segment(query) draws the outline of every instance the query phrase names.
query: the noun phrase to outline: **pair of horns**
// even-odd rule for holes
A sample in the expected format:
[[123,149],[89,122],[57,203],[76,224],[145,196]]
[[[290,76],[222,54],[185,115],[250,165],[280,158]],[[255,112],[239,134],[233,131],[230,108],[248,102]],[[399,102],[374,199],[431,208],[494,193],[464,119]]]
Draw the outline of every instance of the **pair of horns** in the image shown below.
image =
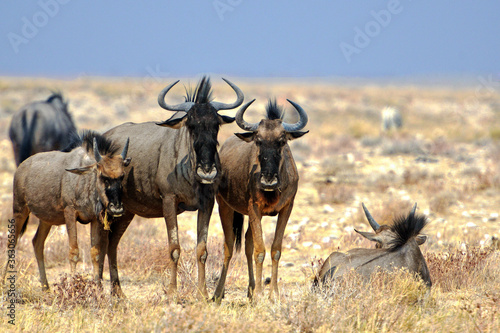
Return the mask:
[[[96,138],[94,136],[93,142],[93,146],[94,156],[97,163],[99,163],[102,159],[102,157],[100,153],[99,152]],[[123,160],[125,160],[128,152],[129,143],[129,139],[128,137],[125,145],[122,151],[121,156]]]
[[[294,124],[290,124],[283,122],[282,125],[286,132],[292,132],[297,131],[303,129],[306,125],[308,121],[308,117],[306,113],[301,106],[291,100],[287,99],[288,102],[294,106],[297,111],[299,115],[299,120]],[[259,123],[249,123],[244,120],[243,116],[248,107],[256,100],[254,99],[246,104],[240,108],[235,117],[236,122],[241,129],[248,131],[256,131],[258,127]]]
[[[380,226],[375,220],[370,213],[364,204],[363,202],[362,205],[362,206],[368,221],[373,230],[376,231],[380,228]],[[417,206],[417,203],[415,203],[410,213],[410,215],[412,218],[415,214]]]
[[[193,102],[185,102],[175,105],[166,104],[165,99],[166,95],[172,87],[176,85],[180,81],[178,80],[163,89],[158,96],[158,102],[160,106],[166,110],[171,111],[184,112],[188,112],[195,103]],[[241,90],[234,84],[228,80],[222,78],[235,92],[237,96],[236,102],[232,103],[210,102],[210,103],[217,111],[222,110],[226,110],[233,109],[239,106],[243,103],[244,96]]]

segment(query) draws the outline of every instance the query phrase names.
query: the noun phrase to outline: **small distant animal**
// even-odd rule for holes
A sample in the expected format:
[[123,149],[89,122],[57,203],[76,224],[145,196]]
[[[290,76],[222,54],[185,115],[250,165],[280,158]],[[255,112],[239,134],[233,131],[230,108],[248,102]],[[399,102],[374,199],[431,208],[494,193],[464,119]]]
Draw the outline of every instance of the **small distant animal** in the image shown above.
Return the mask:
[[320,281],[326,285],[334,279],[341,277],[353,269],[365,278],[369,278],[373,272],[380,270],[389,271],[397,269],[406,268],[409,272],[418,274],[429,288],[432,284],[430,274],[425,260],[419,247],[426,241],[427,237],[419,234],[428,222],[425,216],[415,214],[417,203],[408,215],[394,219],[392,226],[378,224],[363,203],[362,208],[375,233],[355,231],[370,240],[376,242],[376,248],[372,249],[360,248],[352,249],[346,252],[334,252],[327,258],[313,284],[318,285]]
[[[274,295],[278,296],[277,276],[284,232],[293,207],[294,200],[298,187],[299,175],[288,142],[301,137],[309,131],[300,131],[307,125],[308,117],[300,105],[288,100],[299,114],[299,120],[292,124],[283,121],[284,110],[271,100],[266,107],[267,117],[256,123],[247,123],[243,117],[245,112],[253,100],[242,107],[236,115],[236,123],[246,133],[238,133],[225,141],[220,150],[219,154],[222,167],[222,176],[217,199],[225,240],[225,253],[222,271],[214,296],[214,301],[220,302],[224,294],[225,281],[235,243],[237,251],[241,245],[243,225],[243,215],[249,215],[249,226],[246,233],[245,252],[247,259],[249,279],[248,298],[262,293],[262,270],[266,252],[261,223],[262,216],[278,216],[275,235],[271,248],[272,270],[269,298],[272,299]],[[256,271],[254,278],[253,260],[255,260]]]
[[[121,216],[124,211],[121,199],[123,177],[131,159],[127,157],[128,141],[121,153],[117,155],[118,147],[112,141],[92,131],[87,131],[72,145],[70,152],[53,151],[36,154],[26,159],[17,169],[14,176],[13,213],[15,224],[14,233],[9,235],[9,240],[13,239],[13,243],[9,244],[9,251],[14,249],[18,239],[25,232],[30,214],[37,216],[40,221],[37,231],[33,239],[33,246],[39,269],[41,285],[44,290],[49,289],[44,262],[44,243],[52,226],[66,224],[69,239],[69,256],[72,272],[74,274],[79,257],[79,251],[77,241],[77,221],[84,224],[91,223],[91,255],[96,277],[103,267],[99,265],[99,256],[104,256],[106,252],[105,246],[107,237],[106,230],[107,216],[111,218]],[[9,266],[7,261],[4,276]]]
[[17,167],[26,159],[30,156],[36,153],[55,150],[61,150],[68,146],[77,133],[76,127],[68,110],[68,104],[64,99],[61,93],[54,93],[46,99],[48,100],[34,102],[23,107],[13,115],[10,125],[9,132],[9,136],[13,146],[16,165]]
[[393,107],[388,106],[383,109],[381,113],[382,113],[382,131],[398,130],[402,127],[403,123],[401,112],[397,109]]

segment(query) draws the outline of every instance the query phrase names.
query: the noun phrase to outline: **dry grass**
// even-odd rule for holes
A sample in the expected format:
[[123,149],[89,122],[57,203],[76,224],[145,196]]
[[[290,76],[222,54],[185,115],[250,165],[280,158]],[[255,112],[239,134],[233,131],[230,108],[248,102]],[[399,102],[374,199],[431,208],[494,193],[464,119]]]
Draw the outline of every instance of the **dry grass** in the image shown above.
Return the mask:
[[[7,294],[3,288],[0,316],[0,331],[61,332],[141,331],[170,332],[204,331],[251,332],[371,332],[375,331],[398,332],[500,332],[500,268],[498,203],[500,199],[500,147],[498,131],[500,96],[476,97],[473,88],[468,89],[380,86],[343,86],[319,83],[252,83],[236,80],[249,99],[257,98],[257,110],[249,112],[250,121],[256,121],[264,113],[259,108],[268,96],[276,96],[281,104],[287,97],[302,104],[309,114],[309,134],[291,143],[301,177],[293,212],[286,230],[279,276],[280,299],[274,303],[267,301],[268,285],[263,297],[252,303],[246,298],[248,281],[246,259],[243,253],[235,254],[227,279],[225,298],[220,306],[198,298],[195,256],[196,213],[179,214],[179,235],[182,249],[178,275],[178,299],[166,294],[168,256],[165,222],[161,219],[135,218],[120,243],[118,261],[122,287],[128,299],[111,299],[107,261],[102,289],[91,280],[89,226],[80,226],[78,231],[81,261],[74,276],[69,276],[67,236],[64,227],[54,228],[46,241],[45,256],[50,292],[41,292],[31,241],[36,229],[36,218],[31,221],[17,251],[16,326],[7,324]],[[70,100],[70,107],[78,127],[103,131],[122,122],[160,120],[168,116],[157,107],[155,95],[164,85],[155,82],[82,79],[74,81],[0,78],[0,249],[7,246],[6,224],[11,215],[12,199],[12,175],[15,170],[7,130],[12,113],[28,101],[45,98],[50,89],[61,89]],[[363,201],[379,223],[389,223],[397,216],[407,214],[416,201],[420,212],[428,215],[430,222],[425,231],[429,239],[422,247],[434,284],[430,290],[407,272],[379,273],[366,284],[355,273],[326,289],[313,291],[311,280],[323,261],[332,251],[374,246],[352,230],[370,230],[361,208]],[[209,293],[213,294],[220,272],[223,255],[223,237],[218,215],[215,211],[210,226],[206,271]],[[387,104],[395,105],[403,111],[404,126],[401,131],[383,134],[380,130],[380,110]],[[264,264],[264,277],[270,277],[271,265],[269,253],[277,218],[264,217],[263,224],[267,254]],[[218,80],[214,80],[214,98],[224,100],[233,98],[232,91]],[[238,130],[236,125],[221,127],[220,143]],[[182,100],[177,91],[172,101]],[[286,113],[292,122],[295,115]]]

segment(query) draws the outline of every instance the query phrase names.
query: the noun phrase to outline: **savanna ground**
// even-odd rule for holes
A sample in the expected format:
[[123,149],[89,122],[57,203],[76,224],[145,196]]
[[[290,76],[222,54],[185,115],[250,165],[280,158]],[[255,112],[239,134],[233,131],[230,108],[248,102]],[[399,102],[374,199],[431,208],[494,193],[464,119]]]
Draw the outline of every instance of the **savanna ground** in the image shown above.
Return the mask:
[[[252,122],[261,118],[266,98],[276,96],[283,106],[288,98],[301,104],[309,115],[309,134],[291,143],[301,178],[293,212],[286,230],[279,276],[280,299],[272,304],[265,296],[252,304],[246,299],[247,273],[244,253],[235,254],[226,284],[225,298],[220,306],[197,299],[195,256],[196,212],[179,215],[180,238],[182,249],[179,278],[179,300],[173,303],[165,292],[167,256],[166,251],[167,238],[163,219],[135,218],[120,243],[118,259],[122,285],[128,299],[118,301],[109,297],[109,276],[106,263],[104,291],[99,291],[91,281],[89,226],[79,225],[80,262],[77,276],[69,276],[67,235],[64,226],[53,227],[45,246],[47,272],[52,292],[42,293],[31,242],[38,220],[32,220],[18,246],[17,263],[15,326],[9,324],[6,287],[2,288],[1,331],[55,332],[60,331],[216,331],[237,332],[416,331],[429,332],[500,331],[500,256],[498,240],[500,229],[500,91],[474,83],[458,86],[395,85],[366,83],[253,81],[233,79],[244,91],[246,100],[258,98],[247,113]],[[126,121],[160,121],[171,115],[156,105],[156,94],[168,83],[151,80],[81,78],[74,81],[0,78],[0,249],[6,249],[8,221],[11,217],[12,179],[15,168],[7,133],[11,115],[27,102],[46,98],[51,90],[61,90],[70,101],[70,110],[79,129],[88,128],[103,131]],[[416,201],[420,212],[428,216],[430,223],[425,231],[429,239],[421,248],[427,260],[433,282],[430,292],[419,282],[404,272],[376,275],[370,283],[364,285],[356,275],[327,291],[311,292],[311,279],[321,263],[333,250],[373,246],[352,230],[370,230],[361,209],[361,202],[365,203],[379,223],[389,223],[395,216],[407,213]],[[209,231],[209,254],[207,269],[209,292],[213,293],[223,259],[222,232],[216,206]],[[380,129],[380,109],[391,104],[403,111],[404,129],[391,133],[382,133]],[[223,101],[233,100],[234,94],[218,77],[214,77],[214,98]],[[275,218],[263,218],[263,227],[268,252],[274,235]],[[222,127],[220,143],[240,128],[233,124]],[[182,100],[183,88],[176,87],[170,97],[173,102]],[[287,121],[295,121],[294,110],[287,104]],[[270,276],[269,253],[265,262],[265,277]]]

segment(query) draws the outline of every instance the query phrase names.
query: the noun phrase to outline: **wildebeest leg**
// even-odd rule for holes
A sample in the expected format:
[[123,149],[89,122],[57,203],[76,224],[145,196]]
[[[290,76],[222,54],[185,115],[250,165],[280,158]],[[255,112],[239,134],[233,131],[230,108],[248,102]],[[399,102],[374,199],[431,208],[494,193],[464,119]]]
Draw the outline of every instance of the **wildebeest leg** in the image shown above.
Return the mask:
[[71,270],[71,273],[74,274],[76,273],[76,266],[79,259],[79,253],[77,236],[76,213],[74,207],[66,207],[64,210],[64,214],[67,231],[69,239],[69,258]]
[[91,222],[91,256],[93,265],[94,279],[100,285],[103,276],[104,258],[107,252],[108,242],[108,231],[105,231],[102,223],[96,220]]
[[[108,234],[108,248],[107,250],[109,266],[111,287],[111,294],[120,298],[125,298],[125,295],[121,289],[118,272],[117,261],[117,248],[120,240],[133,218],[134,216],[133,214],[127,212],[122,216],[117,218],[113,218],[110,226],[111,230]],[[99,266],[101,266],[101,260],[104,261],[104,256],[100,256],[99,261]],[[102,275],[100,271],[101,277],[102,279]]]
[[259,211],[257,207],[255,207],[249,211],[249,222],[252,234],[254,250],[254,258],[256,267],[254,296],[259,296],[262,291],[262,278],[263,264],[265,257],[266,251],[262,233],[261,218],[262,218]]
[[208,256],[207,247],[207,238],[210,219],[213,209],[214,203],[214,199],[213,197],[209,199],[208,198],[204,208],[198,210],[197,229],[197,244],[196,253],[198,268],[198,290],[205,299],[208,299],[208,294],[206,285],[205,266],[206,261]]
[[42,290],[48,290],[49,288],[45,270],[44,259],[44,246],[46,238],[51,229],[51,225],[44,221],[40,220],[38,228],[36,233],[32,241],[34,249],[35,255],[38,265],[40,277],[40,281],[42,285]]
[[247,231],[245,235],[245,253],[247,260],[248,273],[249,279],[249,283],[247,295],[248,298],[252,298],[255,287],[255,280],[253,266],[253,259],[252,257],[254,249],[252,233],[251,227],[249,224]]
[[281,255],[282,247],[282,243],[285,229],[290,215],[293,207],[293,201],[286,206],[279,212],[274,239],[271,249],[272,266],[272,270],[270,290],[269,299],[272,300],[274,296],[279,297],[279,292],[277,282],[279,262]]
[[233,220],[234,212],[222,199],[218,200],[219,206],[219,213],[224,234],[224,261],[217,287],[215,291],[213,299],[216,303],[220,304],[225,292],[225,287],[224,287],[230,262],[232,257],[235,239],[235,235],[233,229]]
[[167,294],[171,295],[176,297],[177,291],[177,266],[181,251],[179,243],[178,234],[178,229],[175,198],[174,196],[168,196],[163,198],[163,211],[164,217],[166,224],[168,236],[168,242],[169,248],[168,252],[170,255],[169,270],[170,280],[168,284],[167,290]]

